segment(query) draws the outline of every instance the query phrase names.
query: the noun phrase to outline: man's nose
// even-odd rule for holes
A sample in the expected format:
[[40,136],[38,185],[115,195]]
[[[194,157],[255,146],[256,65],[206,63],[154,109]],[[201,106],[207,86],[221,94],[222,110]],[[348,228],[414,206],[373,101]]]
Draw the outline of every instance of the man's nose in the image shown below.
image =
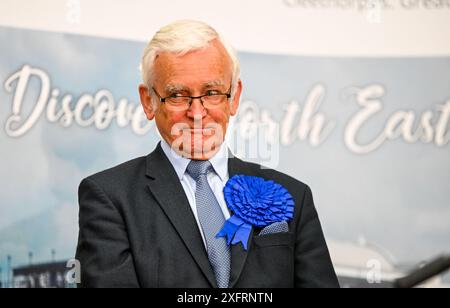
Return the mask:
[[188,111],[188,116],[192,118],[201,116],[201,118],[205,117],[207,113],[206,109],[204,108],[202,102],[199,100],[201,99],[194,99]]

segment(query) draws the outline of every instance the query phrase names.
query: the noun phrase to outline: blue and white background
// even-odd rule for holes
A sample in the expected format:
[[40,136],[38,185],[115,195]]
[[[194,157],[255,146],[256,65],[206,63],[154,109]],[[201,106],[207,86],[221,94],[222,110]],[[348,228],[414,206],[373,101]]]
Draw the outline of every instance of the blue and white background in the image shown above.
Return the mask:
[[[146,42],[159,27],[175,19],[194,18],[210,22],[238,48],[244,89],[240,112],[233,123],[249,130],[231,130],[228,137],[232,150],[240,157],[268,165],[295,177],[311,186],[333,260],[338,268],[362,268],[371,257],[362,251],[362,247],[374,247],[399,268],[418,263],[450,249],[450,133],[448,127],[450,108],[450,7],[425,8],[418,5],[405,8],[407,1],[391,1],[389,6],[370,10],[358,7],[303,7],[302,1],[243,1],[217,2],[216,10],[204,8],[207,1],[195,0],[189,5],[180,1],[118,1],[114,5],[104,1],[61,1],[41,0],[39,5],[23,1],[6,1],[1,4],[0,43],[0,268],[0,281],[6,281],[7,256],[11,256],[13,267],[29,264],[31,251],[33,264],[73,258],[78,230],[77,188],[81,179],[91,174],[152,151],[159,140],[154,124],[146,121],[139,103],[137,88],[140,82],[139,61]],[[274,148],[271,158],[255,155],[244,150],[241,143],[261,143],[250,130],[258,125],[270,128],[262,140]],[[422,17],[421,27],[406,27],[404,23]],[[226,15],[237,14],[232,21],[216,12],[220,7]],[[175,8],[179,9],[174,16],[165,16]],[[263,16],[252,16],[254,9]]]

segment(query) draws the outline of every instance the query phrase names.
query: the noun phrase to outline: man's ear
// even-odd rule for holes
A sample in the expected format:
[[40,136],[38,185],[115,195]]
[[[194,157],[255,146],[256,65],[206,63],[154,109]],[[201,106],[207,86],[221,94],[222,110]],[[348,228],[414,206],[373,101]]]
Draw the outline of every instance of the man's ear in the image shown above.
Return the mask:
[[153,107],[152,97],[151,96],[148,87],[143,84],[140,84],[139,87],[140,100],[148,120],[153,120],[155,116],[155,111]]
[[232,103],[230,111],[231,116],[233,116],[237,114],[237,112],[239,105],[242,92],[242,81],[239,79],[237,83],[235,93],[233,98],[232,99]]

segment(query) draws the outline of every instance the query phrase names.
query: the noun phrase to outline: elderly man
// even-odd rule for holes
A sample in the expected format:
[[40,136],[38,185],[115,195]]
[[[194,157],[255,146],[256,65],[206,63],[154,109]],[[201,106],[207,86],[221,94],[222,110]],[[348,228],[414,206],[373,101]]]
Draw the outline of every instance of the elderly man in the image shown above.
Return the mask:
[[286,175],[233,157],[224,143],[230,117],[237,113],[243,84],[239,78],[239,62],[233,50],[216,31],[204,23],[193,21],[179,21],[162,28],[153,38],[145,50],[142,62],[143,83],[139,88],[140,98],[148,120],[155,120],[162,139],[153,152],[146,157],[138,158],[84,179],[79,188],[80,215],[79,220],[80,230],[77,257],[81,264],[81,287],[175,287],[224,288],[241,287],[339,287],[314,205],[311,191],[308,186]]

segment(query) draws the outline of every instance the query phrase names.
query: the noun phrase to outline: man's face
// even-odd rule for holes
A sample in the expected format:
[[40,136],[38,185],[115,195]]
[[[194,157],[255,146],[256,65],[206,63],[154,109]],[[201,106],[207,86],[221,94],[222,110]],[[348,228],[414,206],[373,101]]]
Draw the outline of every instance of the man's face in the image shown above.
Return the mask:
[[[159,131],[162,136],[172,148],[185,157],[199,159],[208,159],[214,155],[224,140],[230,116],[234,116],[237,112],[242,86],[240,80],[237,86],[236,94],[230,99],[224,97],[223,102],[212,108],[204,108],[200,99],[194,99],[189,109],[184,111],[175,110],[167,103],[156,102],[156,111],[153,107],[150,94],[144,85],[140,86],[141,101],[148,119],[155,119]],[[161,53],[156,59],[154,65],[154,83],[151,85],[161,97],[166,97],[180,95],[194,97],[212,93],[229,93],[232,80],[232,62],[220,41],[214,40],[206,47],[200,50],[194,51],[182,56],[169,53]]]

